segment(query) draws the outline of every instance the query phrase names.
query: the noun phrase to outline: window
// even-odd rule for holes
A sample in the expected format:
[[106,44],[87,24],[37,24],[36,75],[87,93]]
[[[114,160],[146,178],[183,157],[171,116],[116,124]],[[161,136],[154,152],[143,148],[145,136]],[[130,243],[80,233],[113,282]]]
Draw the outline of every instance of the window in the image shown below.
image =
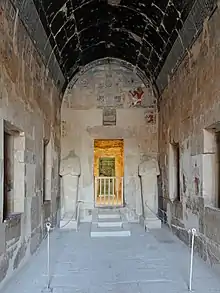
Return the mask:
[[43,200],[45,203],[46,197],[46,159],[47,161],[46,154],[47,156],[46,151],[47,145],[45,141],[43,143]]
[[218,122],[208,128],[203,130],[204,147],[203,154],[203,169],[202,176],[203,190],[204,204],[207,205],[216,207],[220,208],[220,126]]
[[180,150],[179,143],[174,143],[169,145],[169,195],[171,200],[176,200],[180,201],[181,200],[180,191]]
[[20,213],[24,212],[25,183],[25,165],[24,158],[25,142],[25,138],[24,133],[21,132],[12,125],[5,121],[3,124],[4,126],[2,130],[3,146],[4,175],[3,194],[3,220],[9,219],[12,214]]
[[101,157],[99,160],[99,176],[115,177],[115,157]]
[[176,197],[179,202],[181,198],[180,193],[180,151],[179,144],[176,144],[172,147],[174,147],[174,152],[176,168],[176,187],[177,197]]
[[5,131],[4,132],[4,188],[3,209],[3,220],[4,220],[9,217],[9,216],[13,211],[13,196],[14,168],[14,137]]
[[49,142],[46,140],[44,140],[43,143],[43,148],[42,159],[43,163],[42,165],[43,171],[42,169],[43,177],[43,202],[50,201],[51,199],[51,174],[52,170],[51,168],[52,164],[51,159],[51,142]]
[[216,171],[217,175],[216,173],[217,181],[217,196],[216,205],[219,209],[220,207],[220,132],[216,132],[216,152],[217,170]]

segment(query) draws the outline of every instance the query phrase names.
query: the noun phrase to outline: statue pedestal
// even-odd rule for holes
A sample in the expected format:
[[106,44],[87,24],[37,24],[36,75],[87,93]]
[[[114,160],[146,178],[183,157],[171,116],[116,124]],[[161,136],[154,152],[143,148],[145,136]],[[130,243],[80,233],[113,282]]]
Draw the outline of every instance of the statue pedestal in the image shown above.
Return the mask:
[[65,197],[64,204],[64,215],[67,216],[71,216],[76,213],[75,208],[76,210],[76,205],[78,198],[78,190],[79,176],[74,176],[70,174],[63,176],[63,185],[64,199]]
[[62,220],[60,222],[60,228],[64,229],[72,229],[76,230],[77,228],[77,224],[76,220],[77,210],[78,190],[79,176],[74,176],[70,174],[69,174],[62,176],[63,200],[62,212],[61,216]]
[[157,177],[159,174],[159,168],[156,160],[150,160],[142,163],[139,167],[139,175],[141,178],[142,191],[143,213],[143,221],[146,228],[149,229],[161,228],[161,222],[158,217],[158,192]]
[[60,175],[62,176],[61,183],[61,215],[60,228],[65,229],[77,229],[77,211],[78,193],[79,185],[80,167],[80,163],[79,158],[75,156],[76,157],[71,157],[62,161],[61,164],[61,168]]

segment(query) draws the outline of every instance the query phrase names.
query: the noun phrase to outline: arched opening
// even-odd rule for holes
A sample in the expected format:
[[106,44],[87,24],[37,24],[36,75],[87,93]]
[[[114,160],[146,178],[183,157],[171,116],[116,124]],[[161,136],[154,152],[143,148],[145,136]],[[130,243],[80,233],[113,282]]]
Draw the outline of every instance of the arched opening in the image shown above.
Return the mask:
[[[94,207],[119,207],[126,206],[129,211],[126,216],[135,218],[141,214],[142,208],[140,180],[138,172],[139,164],[146,160],[157,159],[158,151],[157,131],[158,119],[157,101],[151,84],[136,68],[115,59],[110,62],[108,57],[108,61],[100,60],[86,68],[82,73],[74,77],[67,88],[63,100],[61,110],[61,164],[63,183],[65,184],[64,176],[71,175],[73,179],[65,182],[70,186],[63,187],[64,193],[63,201],[68,201],[68,205],[64,204],[68,210],[69,217],[76,217],[76,209],[77,201],[83,201],[81,208],[81,218],[86,221],[91,217]],[[124,147],[118,147],[119,140]],[[77,191],[71,194],[71,190]],[[75,177],[79,177],[76,181]]]

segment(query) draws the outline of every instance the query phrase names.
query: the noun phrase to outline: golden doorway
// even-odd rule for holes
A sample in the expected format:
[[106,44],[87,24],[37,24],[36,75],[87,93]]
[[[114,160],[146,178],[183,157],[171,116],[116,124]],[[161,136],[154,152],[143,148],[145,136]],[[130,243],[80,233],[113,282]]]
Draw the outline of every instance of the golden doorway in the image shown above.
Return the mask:
[[94,167],[95,205],[100,207],[105,206],[123,206],[123,187],[124,165],[124,142],[122,139],[110,140],[105,139],[101,140],[97,138],[94,142]]

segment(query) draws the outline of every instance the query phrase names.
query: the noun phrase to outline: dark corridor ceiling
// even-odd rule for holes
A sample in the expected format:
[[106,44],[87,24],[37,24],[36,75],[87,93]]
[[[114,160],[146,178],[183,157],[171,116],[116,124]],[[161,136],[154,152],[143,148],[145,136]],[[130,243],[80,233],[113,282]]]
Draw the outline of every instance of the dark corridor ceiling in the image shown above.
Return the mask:
[[69,81],[80,68],[95,60],[107,57],[122,59],[129,62],[144,72],[149,79],[155,81],[178,35],[178,33],[187,17],[195,1],[196,0],[89,0],[34,0],[43,25],[45,29],[65,77]]

